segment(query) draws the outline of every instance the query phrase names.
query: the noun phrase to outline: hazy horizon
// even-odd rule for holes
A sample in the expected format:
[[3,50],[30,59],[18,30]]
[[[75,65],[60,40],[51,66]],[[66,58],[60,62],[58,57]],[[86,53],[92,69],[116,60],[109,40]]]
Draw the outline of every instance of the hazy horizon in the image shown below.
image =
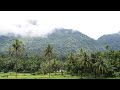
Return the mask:
[[77,30],[86,35],[94,39],[98,39],[101,36],[105,34],[109,34],[116,33],[120,31],[120,11],[0,11],[0,34],[5,34],[9,32],[11,32],[17,34],[32,36],[43,36],[47,34],[47,33],[51,33],[55,28],[61,28]]

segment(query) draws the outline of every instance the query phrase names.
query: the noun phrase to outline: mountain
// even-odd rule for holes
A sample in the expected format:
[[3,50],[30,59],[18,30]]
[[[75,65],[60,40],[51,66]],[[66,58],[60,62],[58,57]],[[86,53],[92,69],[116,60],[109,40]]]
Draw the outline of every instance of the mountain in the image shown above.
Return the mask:
[[98,38],[97,42],[101,44],[105,47],[107,45],[111,46],[110,47],[110,49],[115,50],[120,50],[120,32],[112,34],[111,34],[100,36],[102,37]]
[[[54,48],[54,53],[55,53],[61,57],[65,57],[67,55],[72,52],[75,52],[81,48],[83,48],[88,51],[104,50],[104,48],[95,40],[91,38],[86,35],[82,34],[81,32],[70,29],[57,29],[52,32],[52,33],[47,35],[47,37],[24,37],[16,36],[20,39],[25,43],[26,53],[31,56],[33,55],[37,55],[38,56],[43,55],[44,51],[48,44],[52,44],[52,45]],[[11,34],[10,35],[4,36],[0,36],[0,48],[1,48],[0,50],[4,51],[8,49],[8,48],[12,42],[12,41],[17,37]]]
[[54,49],[54,52],[58,54],[59,55],[63,56],[63,57],[72,52],[75,52],[81,48],[83,48],[88,51],[104,50],[104,48],[99,45],[95,40],[91,38],[86,35],[83,34],[78,31],[74,31],[71,29],[56,29],[53,33],[49,34],[48,35],[46,38],[43,38],[37,37],[29,39],[29,41],[27,41],[27,47],[26,47],[29,52],[30,53],[32,54],[33,52],[37,54],[38,55],[40,55],[40,53],[44,53],[43,52],[49,43],[53,45]]
[[110,46],[110,49],[116,50],[120,50],[120,32],[112,34],[104,35],[99,38],[97,39],[99,40],[95,40],[82,33],[81,32],[70,29],[56,29],[51,33],[49,34],[45,37],[23,37],[19,35],[16,35],[12,33],[8,33],[7,35],[0,35],[0,52],[6,52],[9,48],[10,46],[16,38],[22,40],[25,45],[26,51],[25,49],[25,53],[30,56],[35,56],[35,55],[39,56],[44,55],[45,48],[46,48],[48,44],[51,44],[53,47],[54,52],[56,56],[64,58],[67,55],[72,52],[75,52],[82,48],[87,51],[94,51],[98,50],[99,51],[103,51],[105,50],[105,46],[108,45]]
[[15,39],[14,35],[12,33],[12,36],[8,34],[9,35],[0,35],[0,51],[2,52],[6,51],[6,48],[8,48],[12,42],[13,39]]

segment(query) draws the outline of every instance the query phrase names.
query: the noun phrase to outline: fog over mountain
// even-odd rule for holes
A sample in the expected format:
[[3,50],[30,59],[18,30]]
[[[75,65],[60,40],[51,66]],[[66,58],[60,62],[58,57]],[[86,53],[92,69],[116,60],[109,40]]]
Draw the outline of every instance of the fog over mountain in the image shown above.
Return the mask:
[[0,11],[0,34],[5,34],[9,32],[13,32],[16,34],[20,34],[24,36],[43,36],[47,34],[47,33],[51,33],[55,28],[61,28],[77,30],[88,36],[97,40],[99,37],[105,34],[111,34],[120,31],[120,12],[106,11],[108,12],[100,11],[4,11]]
[[10,46],[11,46],[13,42],[16,38],[22,40],[25,46],[25,53],[30,56],[38,55],[37,56],[44,54],[44,51],[48,44],[52,44],[52,45],[54,48],[54,53],[55,53],[60,56],[58,57],[64,58],[71,52],[77,52],[82,48],[86,51],[92,52],[95,51],[100,50],[98,51],[103,51],[104,49],[104,47],[103,47],[93,39],[82,33],[78,31],[71,29],[67,29],[61,28],[63,29],[54,29],[53,32],[46,35],[48,37],[23,37],[19,36],[19,35],[15,37],[16,36],[12,33],[8,33],[8,35],[4,36],[6,35],[0,35],[0,52],[3,52],[1,53],[8,51]]
[[[1,25],[0,26],[0,35],[7,35],[14,34],[15,36],[18,35],[25,37],[45,37],[49,34],[53,33],[56,29],[64,29],[64,28],[64,27],[58,27],[50,26],[50,28],[48,24],[48,27],[46,27],[39,22],[38,20],[34,19],[27,19],[29,20],[24,20],[15,24],[9,24],[11,23],[6,24],[8,23]],[[65,28],[66,29],[69,29],[67,30],[72,29],[73,31],[77,31],[82,32],[80,30],[76,30],[71,28]],[[120,33],[115,33],[118,34]],[[90,37],[89,34],[88,36]],[[99,37],[100,38],[102,35]],[[108,35],[107,33],[106,35]],[[93,39],[95,39],[94,37]]]
[[8,35],[10,33],[14,33],[15,35],[28,36],[39,36],[43,37],[47,35],[49,33],[53,33],[51,32],[55,29],[49,28],[47,31],[47,28],[44,28],[44,30],[37,20],[27,20],[27,21],[21,24],[12,25],[6,26],[8,27],[4,26],[0,26],[0,35]]

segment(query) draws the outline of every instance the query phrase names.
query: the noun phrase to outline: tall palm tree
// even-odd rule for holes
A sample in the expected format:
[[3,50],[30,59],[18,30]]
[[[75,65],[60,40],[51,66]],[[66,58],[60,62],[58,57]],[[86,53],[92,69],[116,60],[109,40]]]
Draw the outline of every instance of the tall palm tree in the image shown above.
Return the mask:
[[108,70],[107,64],[103,61],[101,56],[100,56],[98,61],[93,65],[93,69],[95,73],[95,77],[96,79],[96,74],[100,76],[101,75],[105,74]]
[[92,63],[90,62],[89,58],[85,52],[84,51],[83,56],[80,61],[80,68],[82,68],[83,72],[82,70],[81,73],[81,79],[82,77],[82,72],[85,73],[86,70],[91,68],[92,67]]
[[97,61],[96,58],[96,54],[95,53],[91,53],[91,59],[90,59],[93,64]]
[[15,55],[16,59],[16,79],[17,77],[17,68],[18,60],[22,53],[24,49],[24,45],[23,42],[17,39],[16,39],[14,43],[12,45],[10,49],[10,54]]
[[74,73],[75,69],[74,68],[76,63],[75,60],[75,55],[72,53],[71,52],[68,56],[68,69],[67,69],[72,75]]
[[81,48],[79,51],[78,56],[79,58],[83,57],[84,50]]
[[45,57],[48,57],[49,65],[49,79],[50,77],[50,60],[52,56],[53,52],[53,48],[49,43],[47,47],[45,50]]
[[74,65],[75,63],[75,58],[73,53],[72,53],[68,56],[69,64],[70,64]]

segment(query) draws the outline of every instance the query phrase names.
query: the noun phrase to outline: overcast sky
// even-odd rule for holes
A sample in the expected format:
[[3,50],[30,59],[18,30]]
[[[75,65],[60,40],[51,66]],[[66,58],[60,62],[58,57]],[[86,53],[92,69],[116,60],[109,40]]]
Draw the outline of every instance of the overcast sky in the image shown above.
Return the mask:
[[44,35],[49,32],[50,32],[55,28],[61,28],[72,29],[77,30],[95,39],[99,38],[101,35],[106,34],[116,33],[120,31],[120,11],[0,11],[0,34],[4,34],[8,32],[13,32],[18,34],[35,36],[38,35]]

